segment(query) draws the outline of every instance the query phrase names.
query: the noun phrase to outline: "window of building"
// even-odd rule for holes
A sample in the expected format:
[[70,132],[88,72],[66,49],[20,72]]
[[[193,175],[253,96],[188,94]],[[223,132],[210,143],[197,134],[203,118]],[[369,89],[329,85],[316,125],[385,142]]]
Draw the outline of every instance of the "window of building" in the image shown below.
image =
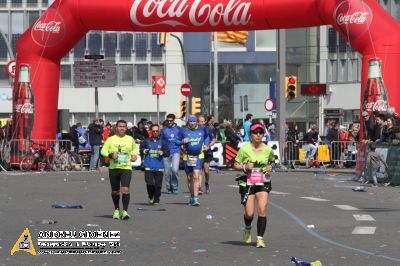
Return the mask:
[[92,33],[88,34],[88,40],[89,54],[100,54],[100,51],[102,47],[102,39],[101,32],[90,32]]
[[336,82],[337,80],[337,60],[329,60],[329,62],[327,72],[327,81],[330,82]]
[[158,44],[158,34],[156,33],[151,33],[151,60],[154,61],[162,61],[163,47]]
[[16,52],[16,44],[20,36],[23,34],[24,30],[24,16],[23,12],[12,12],[11,15],[11,28],[12,32],[11,45],[15,56]]
[[117,46],[117,34],[115,33],[107,32],[105,33],[104,34],[104,41],[105,57],[108,58],[114,58],[115,56],[115,50]]
[[0,65],[0,85],[5,87],[9,87],[12,86],[10,82],[10,78],[7,71],[6,65]]
[[129,86],[134,84],[133,81],[134,81],[133,74],[133,65],[129,64],[129,65],[124,64],[122,65],[118,65],[118,71],[120,78],[119,77],[120,83],[120,85],[125,86]]
[[343,60],[339,60],[339,62],[337,74],[338,74],[337,81],[339,82],[343,82],[348,81],[348,67],[347,60],[345,59]]
[[135,66],[136,72],[136,84],[139,85],[148,85],[149,83],[149,68],[147,64],[139,64]]
[[71,87],[71,73],[72,73],[71,69],[71,65],[61,65],[60,68],[60,86],[63,87]]
[[339,52],[347,52],[347,48],[348,46],[347,42],[340,34],[339,37]]
[[7,5],[7,0],[0,0],[0,7],[6,7]]
[[38,0],[27,0],[27,7],[37,7],[38,5]]
[[42,0],[42,7],[48,7],[48,0]]
[[148,42],[148,34],[146,33],[135,33],[135,44],[136,60],[139,61],[146,61],[147,56]]
[[337,50],[337,33],[335,29],[333,28],[329,28],[328,31],[328,52],[331,53],[335,53]]
[[259,31],[255,31],[255,39],[256,51],[276,51],[276,30],[257,30]]
[[123,61],[130,61],[131,59],[133,44],[133,34],[131,33],[120,33],[119,36],[119,42],[120,56],[120,60]]
[[7,59],[8,52],[7,46],[7,42],[8,40],[3,39],[3,35],[4,34],[6,38],[8,38],[9,34],[8,33],[9,17],[8,12],[0,12],[0,31],[3,33],[3,34],[2,34],[0,34],[0,59]]
[[79,42],[75,45],[74,50],[74,55],[75,59],[83,59],[85,54],[86,38],[85,36],[81,38]]
[[28,27],[32,26],[37,20],[39,17],[40,16],[39,11],[27,11],[28,23]]
[[164,65],[151,65],[151,76],[162,76],[166,75],[164,73]]
[[16,7],[17,8],[22,7],[22,0],[11,0],[12,7]]

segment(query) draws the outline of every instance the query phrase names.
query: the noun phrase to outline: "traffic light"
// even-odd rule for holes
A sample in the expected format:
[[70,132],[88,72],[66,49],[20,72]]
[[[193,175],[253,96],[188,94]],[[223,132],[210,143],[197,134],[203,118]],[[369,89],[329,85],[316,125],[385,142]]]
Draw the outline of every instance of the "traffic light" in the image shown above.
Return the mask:
[[185,100],[181,100],[180,103],[180,117],[181,119],[186,117],[187,113],[187,101]]
[[195,115],[196,114],[201,113],[201,98],[196,97],[192,97],[191,100],[191,112],[192,110],[191,114]]
[[292,100],[292,99],[296,98],[297,90],[297,77],[295,76],[287,76],[289,77],[285,77],[285,96],[288,101]]

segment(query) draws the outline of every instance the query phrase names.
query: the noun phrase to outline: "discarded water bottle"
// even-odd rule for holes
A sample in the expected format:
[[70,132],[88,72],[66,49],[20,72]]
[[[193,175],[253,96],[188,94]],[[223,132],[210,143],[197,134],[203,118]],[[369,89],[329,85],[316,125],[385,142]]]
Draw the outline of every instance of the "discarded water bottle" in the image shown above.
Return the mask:
[[57,223],[57,221],[49,219],[43,219],[41,222],[41,224],[53,224]]
[[70,205],[58,204],[54,204],[53,203],[52,208],[61,208],[76,209],[81,209],[83,208],[82,205]]
[[366,187],[362,186],[358,186],[352,189],[352,190],[356,192],[366,192],[367,191]]
[[292,263],[298,266],[309,266],[312,265],[308,262],[303,261],[295,257],[292,257],[291,260]]
[[214,217],[212,215],[208,215],[207,214],[206,219],[210,220]]

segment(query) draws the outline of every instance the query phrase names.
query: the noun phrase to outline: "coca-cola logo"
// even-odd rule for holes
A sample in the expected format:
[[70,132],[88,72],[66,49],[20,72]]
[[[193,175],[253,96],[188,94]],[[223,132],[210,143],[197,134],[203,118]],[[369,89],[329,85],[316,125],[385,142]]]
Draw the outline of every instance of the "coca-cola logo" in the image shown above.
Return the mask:
[[382,112],[387,112],[388,106],[386,101],[382,100],[377,100],[373,105],[372,111],[373,109],[373,111]]
[[371,8],[366,4],[360,1],[356,0],[344,0],[338,4],[335,10],[334,15],[334,20],[339,29],[341,33],[348,37],[348,39],[352,40],[356,38],[368,30],[372,21],[373,16]]
[[159,25],[180,26],[188,27],[189,26],[210,26],[214,27],[218,25],[233,26],[244,25],[248,25],[252,16],[249,11],[251,6],[251,1],[247,0],[230,0],[226,3],[216,3],[211,1],[199,0],[149,0],[135,0],[132,5],[130,12],[131,19],[135,26],[148,27]]
[[32,39],[39,45],[47,47],[56,45],[64,39],[66,32],[66,28],[65,23],[60,13],[56,10],[52,8],[49,8],[35,23],[32,27],[31,31]]
[[18,113],[25,114],[23,113],[29,114],[33,114],[34,112],[34,105],[30,103],[26,103],[22,104],[16,104],[15,109],[16,113]]

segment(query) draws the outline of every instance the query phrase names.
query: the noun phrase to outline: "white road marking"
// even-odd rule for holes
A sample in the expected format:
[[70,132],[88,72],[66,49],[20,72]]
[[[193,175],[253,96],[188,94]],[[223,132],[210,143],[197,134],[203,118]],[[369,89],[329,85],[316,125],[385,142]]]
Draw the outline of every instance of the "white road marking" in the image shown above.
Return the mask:
[[273,194],[282,195],[286,195],[290,193],[281,192],[272,190],[270,193]]
[[353,214],[353,218],[354,216],[355,220],[360,221],[375,221],[375,220],[371,215],[359,214]]
[[356,227],[355,227],[352,233],[353,234],[375,234],[376,227],[366,227],[358,226]]
[[333,205],[336,207],[342,210],[358,210],[357,208],[347,205]]
[[315,201],[326,202],[331,200],[324,199],[322,198],[308,197],[301,197],[301,198],[310,200]]
[[239,186],[237,185],[225,185],[228,187],[235,188],[239,188]]

